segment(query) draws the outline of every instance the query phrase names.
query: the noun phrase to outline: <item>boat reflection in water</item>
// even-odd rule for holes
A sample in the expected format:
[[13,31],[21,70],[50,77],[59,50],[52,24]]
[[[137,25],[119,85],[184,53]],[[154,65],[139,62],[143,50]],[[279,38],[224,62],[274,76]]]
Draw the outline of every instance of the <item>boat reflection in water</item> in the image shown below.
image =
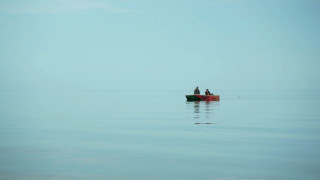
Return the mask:
[[219,106],[219,101],[186,101],[187,116],[188,118],[201,119],[207,119],[205,120],[211,119],[213,114],[218,106]]

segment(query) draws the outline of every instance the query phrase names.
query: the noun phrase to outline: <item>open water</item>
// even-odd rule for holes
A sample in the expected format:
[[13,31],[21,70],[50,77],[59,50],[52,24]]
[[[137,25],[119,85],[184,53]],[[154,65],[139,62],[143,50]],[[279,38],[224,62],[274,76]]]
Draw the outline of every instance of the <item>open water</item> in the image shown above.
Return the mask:
[[45,179],[96,179],[119,180],[238,180],[265,179],[283,180],[320,179],[320,91],[218,91],[213,93],[222,95],[220,102],[187,102],[184,95],[191,92],[173,90],[169,91],[135,91],[85,90],[19,91],[0,91],[0,179]]

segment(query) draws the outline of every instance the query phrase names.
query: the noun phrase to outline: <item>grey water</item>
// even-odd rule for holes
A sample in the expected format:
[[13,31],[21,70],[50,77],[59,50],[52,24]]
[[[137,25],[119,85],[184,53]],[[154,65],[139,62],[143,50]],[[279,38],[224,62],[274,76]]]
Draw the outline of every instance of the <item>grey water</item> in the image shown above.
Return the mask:
[[146,179],[163,180],[214,180],[253,179],[280,180],[320,179],[320,91],[250,91],[220,90],[212,93],[221,95],[221,101],[205,102],[187,102],[184,95],[193,91],[173,90],[153,91],[95,90],[1,90],[0,95],[0,179],[83,179],[140,180]]

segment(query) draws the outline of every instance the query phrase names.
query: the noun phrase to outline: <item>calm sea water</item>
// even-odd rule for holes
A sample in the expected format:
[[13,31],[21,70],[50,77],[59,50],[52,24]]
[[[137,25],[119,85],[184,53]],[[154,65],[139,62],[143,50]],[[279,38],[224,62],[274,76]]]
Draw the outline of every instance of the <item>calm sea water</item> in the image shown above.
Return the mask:
[[193,92],[181,91],[87,91],[83,90],[61,91],[24,91],[0,91],[0,179],[83,179],[140,180],[148,179],[159,180],[199,180],[268,179],[283,180],[320,179],[320,91],[225,91],[213,92],[221,95],[220,102],[187,102],[184,95]]

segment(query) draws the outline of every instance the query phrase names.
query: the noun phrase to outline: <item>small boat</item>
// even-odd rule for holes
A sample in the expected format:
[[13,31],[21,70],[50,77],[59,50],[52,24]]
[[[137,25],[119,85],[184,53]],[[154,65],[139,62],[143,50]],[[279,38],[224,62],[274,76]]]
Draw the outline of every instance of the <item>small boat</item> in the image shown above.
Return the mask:
[[185,95],[188,101],[219,101],[220,97],[219,95]]

